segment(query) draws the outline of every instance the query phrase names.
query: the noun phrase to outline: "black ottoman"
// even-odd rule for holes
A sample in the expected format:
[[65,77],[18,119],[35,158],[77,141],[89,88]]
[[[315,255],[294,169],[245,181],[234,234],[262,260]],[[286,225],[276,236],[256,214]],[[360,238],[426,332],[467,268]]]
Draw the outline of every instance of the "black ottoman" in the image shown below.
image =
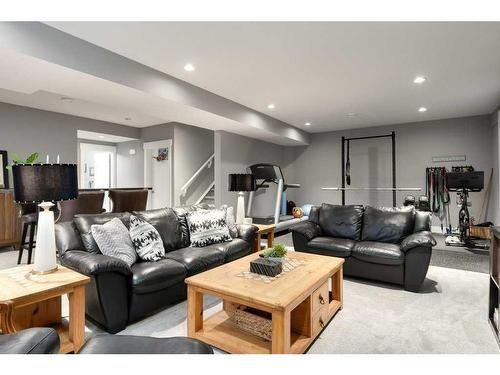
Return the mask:
[[0,335],[0,354],[52,354],[59,353],[60,341],[58,334],[54,329],[48,328],[29,328],[10,334]]
[[196,340],[184,337],[160,338],[156,338],[140,336],[114,335],[103,335],[94,337],[88,340],[81,349],[79,354],[213,354],[213,349],[208,345]]

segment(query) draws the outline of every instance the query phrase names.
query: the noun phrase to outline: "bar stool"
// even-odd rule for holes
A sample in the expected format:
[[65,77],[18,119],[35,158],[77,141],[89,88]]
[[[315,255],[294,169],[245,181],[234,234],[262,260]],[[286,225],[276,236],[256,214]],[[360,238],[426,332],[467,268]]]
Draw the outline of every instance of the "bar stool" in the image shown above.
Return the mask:
[[60,214],[58,218],[58,222],[65,222],[72,221],[75,215],[80,214],[99,214],[104,212],[103,205],[105,195],[104,191],[92,192],[83,192],[83,191],[79,193],[78,199],[73,200],[63,201],[59,202]]
[[[25,245],[28,245],[28,264],[30,264],[32,257],[32,253],[35,243],[35,231],[36,233],[38,215],[37,210],[37,204],[33,203],[29,203],[27,204],[20,204],[21,212],[22,235],[20,239],[18,260],[16,264],[21,264],[24,248],[25,250]],[[25,238],[28,236],[28,230],[29,232],[29,239]]]
[[146,209],[147,202],[148,196],[148,190],[144,189],[140,190],[109,190],[109,197],[112,202],[112,212],[115,213],[121,212],[142,211]]

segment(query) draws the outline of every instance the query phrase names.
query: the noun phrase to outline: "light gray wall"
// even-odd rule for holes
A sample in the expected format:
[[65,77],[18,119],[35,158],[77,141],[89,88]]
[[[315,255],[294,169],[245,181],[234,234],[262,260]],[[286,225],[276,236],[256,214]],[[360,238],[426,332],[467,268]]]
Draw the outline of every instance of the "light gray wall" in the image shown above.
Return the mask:
[[194,174],[214,152],[214,131],[187,125],[175,123],[174,128],[174,170],[175,174],[174,181],[174,205],[183,205],[194,204],[199,197],[206,191],[212,181],[214,181],[214,162],[209,169],[205,168],[198,177],[188,189],[185,197],[181,197],[181,188]]
[[[139,140],[135,141],[123,142],[116,144],[117,150],[117,181],[116,186],[122,188],[135,188],[144,186],[144,159],[143,142]],[[135,155],[130,155],[129,150],[135,149]]]
[[[283,157],[284,147],[238,135],[222,131],[215,131],[216,169],[216,202],[218,205],[223,204],[231,205],[236,207],[237,199],[237,192],[228,192],[228,175],[231,173],[246,173],[246,168],[250,165],[261,162],[272,163],[281,165],[283,161]],[[271,186],[264,194],[256,194],[253,215],[258,216],[274,215],[275,187]]]
[[[318,204],[324,202],[341,203],[341,192],[322,191],[320,187],[341,186],[341,136],[350,137],[389,134],[393,129],[396,133],[397,183],[398,187],[421,187],[425,193],[425,170],[427,166],[446,166],[450,171],[452,165],[473,165],[476,169],[485,171],[485,184],[494,165],[492,160],[493,148],[493,130],[490,116],[474,116],[476,117],[459,118],[355,130],[313,134],[311,145],[307,147],[286,148],[284,165],[287,165],[285,172],[302,185],[301,189],[290,191],[288,198],[300,205],[307,203]],[[358,140],[351,145],[351,172],[352,186],[391,186],[391,139]],[[377,192],[350,192],[346,193],[346,204],[365,204],[385,206],[392,206],[392,194]],[[466,154],[467,161],[457,163],[432,163],[432,156],[459,155]],[[481,208],[484,192],[471,194],[472,206],[471,210],[472,216],[477,216]],[[456,226],[458,221],[458,209],[455,203],[456,194],[452,192],[450,210],[452,225]],[[401,205],[406,192],[397,192],[397,202]],[[488,217],[491,217],[491,202]],[[439,220],[434,220],[434,225],[438,224]]]
[[492,136],[491,140],[492,144],[491,155],[494,170],[493,175],[490,196],[490,205],[489,220],[496,224],[496,225],[500,225],[500,179],[499,158],[500,160],[499,138],[500,136],[498,124],[498,109],[494,111],[491,117],[492,132]]
[[12,152],[17,152],[22,158],[33,152],[40,152],[40,161],[45,161],[45,155],[49,154],[52,161],[56,160],[59,153],[61,162],[76,163],[78,159],[78,148],[77,129],[98,132],[134,138],[140,138],[140,129],[121,125],[62,114],[3,103],[0,103],[0,149],[9,151],[9,157]]

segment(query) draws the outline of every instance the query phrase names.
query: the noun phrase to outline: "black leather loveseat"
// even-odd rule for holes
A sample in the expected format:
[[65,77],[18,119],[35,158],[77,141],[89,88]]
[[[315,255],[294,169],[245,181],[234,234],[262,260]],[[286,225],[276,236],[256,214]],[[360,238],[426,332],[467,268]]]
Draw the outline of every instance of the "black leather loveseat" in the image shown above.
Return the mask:
[[291,228],[295,250],[344,258],[344,274],[359,277],[403,285],[406,290],[417,292],[426,276],[431,256],[432,248],[436,243],[430,231],[430,213],[417,211],[412,208],[380,208],[357,206],[339,206],[324,203],[311,209],[308,221],[298,224]]
[[112,334],[124,329],[128,323],[135,321],[171,304],[186,298],[185,278],[247,255],[252,251],[257,228],[251,225],[238,225],[238,237],[229,242],[212,245],[201,248],[189,247],[190,243],[189,232],[185,216],[186,210],[166,208],[133,213],[137,216],[143,218],[157,229],[162,239],[166,252],[166,258],[156,262],[138,262],[130,267],[122,260],[101,254],[92,237],[90,230],[92,224],[102,224],[116,217],[120,218],[125,225],[129,226],[130,213],[122,213],[91,215],[76,215],[72,222],[56,223],[56,242],[62,264],[72,269],[91,277],[91,282],[86,289],[86,316]]

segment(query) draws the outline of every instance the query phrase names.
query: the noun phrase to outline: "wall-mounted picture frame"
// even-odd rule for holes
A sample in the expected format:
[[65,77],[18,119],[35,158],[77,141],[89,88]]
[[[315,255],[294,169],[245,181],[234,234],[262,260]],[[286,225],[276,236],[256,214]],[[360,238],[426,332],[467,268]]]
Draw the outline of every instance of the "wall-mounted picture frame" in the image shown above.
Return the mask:
[[6,167],[8,166],[8,155],[7,151],[0,150],[0,168],[1,166],[2,170],[0,173],[0,189],[8,189],[9,187],[9,175],[8,171]]

